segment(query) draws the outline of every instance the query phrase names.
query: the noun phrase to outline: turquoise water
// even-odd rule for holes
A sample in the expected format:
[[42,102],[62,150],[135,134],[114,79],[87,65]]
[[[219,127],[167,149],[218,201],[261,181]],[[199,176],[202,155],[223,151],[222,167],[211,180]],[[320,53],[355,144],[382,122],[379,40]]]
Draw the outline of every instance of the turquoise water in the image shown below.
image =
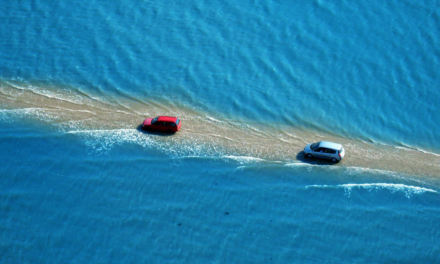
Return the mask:
[[[1,214],[0,257],[2,263],[211,263],[411,262],[434,263],[440,261],[438,156],[440,152],[437,106],[439,99],[439,4],[435,1],[326,2],[322,1],[251,1],[211,3],[203,1],[134,1],[119,0],[110,2],[27,1],[5,2],[0,8],[0,101]],[[305,162],[296,156],[303,143],[331,137],[347,140],[347,159],[335,167],[325,163]],[[172,137],[142,133],[135,128],[146,116],[160,114],[178,115],[183,121],[182,131]],[[394,156],[391,168],[380,162],[383,156],[356,147],[362,143],[415,153],[413,161],[402,160],[388,149],[385,156]]]

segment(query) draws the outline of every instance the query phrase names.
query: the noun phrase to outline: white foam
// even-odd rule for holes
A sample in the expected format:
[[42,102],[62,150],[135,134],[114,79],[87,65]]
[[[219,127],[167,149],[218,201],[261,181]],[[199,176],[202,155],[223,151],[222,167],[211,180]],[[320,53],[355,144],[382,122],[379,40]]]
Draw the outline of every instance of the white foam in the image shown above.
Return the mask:
[[306,186],[306,189],[310,188],[333,189],[344,189],[349,198],[353,189],[365,189],[370,191],[384,189],[390,190],[392,193],[400,191],[405,193],[405,196],[408,198],[415,194],[422,194],[426,192],[435,193],[439,193],[434,190],[421,187],[401,184],[385,183],[365,183],[361,184],[352,184],[330,185],[312,185]]
[[321,165],[311,163],[297,162],[292,162],[290,163],[286,163],[285,166],[290,167],[304,167],[308,169],[308,171],[311,171],[313,167],[319,166]]
[[10,86],[17,90],[22,91],[28,91],[40,96],[47,98],[79,105],[84,104],[88,104],[91,100],[99,102],[104,104],[108,104],[108,101],[103,100],[100,98],[94,97],[80,90],[76,92],[71,90],[52,90],[45,88],[38,87],[31,85],[20,86],[11,82],[5,82]]
[[59,120],[60,118],[61,113],[53,109],[39,108],[21,108],[19,109],[1,109],[0,112],[0,118],[4,121],[15,121],[15,119],[20,118],[29,118],[36,119],[47,122],[53,122]]
[[77,104],[82,102],[78,96],[71,95],[67,97],[66,96],[62,96],[58,93],[53,92],[46,89],[46,90],[30,85],[26,87],[22,87],[8,82],[8,84],[18,90],[26,91],[30,91],[36,94],[44,97],[72,103],[76,103]]
[[205,116],[208,120],[218,123],[224,123],[224,122],[209,116]]
[[141,137],[141,133],[135,129],[116,129],[114,130],[82,130],[68,131],[67,134],[75,134],[79,135],[84,138],[86,146],[87,146],[94,152],[98,154],[105,154],[109,152],[114,146],[119,145],[125,142],[135,143],[144,146],[148,146],[151,142],[151,138],[147,137]]
[[403,146],[395,146],[383,143],[381,143],[373,142],[376,144],[389,147],[394,147],[394,148],[406,151],[415,151],[431,155],[435,156],[440,157],[440,154],[424,150],[416,147],[412,147],[404,144],[401,145]]
[[[367,168],[361,167],[347,166],[341,165],[343,166],[333,165],[324,165],[317,162],[313,163],[299,162],[289,162],[291,163],[286,163],[285,166],[294,167],[306,167],[310,168],[310,169],[314,167],[317,168],[325,168],[331,170],[345,170],[346,173],[353,175],[353,174],[366,173],[377,175],[382,175],[391,176],[397,178],[401,178],[398,173],[391,171],[384,170],[378,169]],[[424,183],[420,181],[419,181],[417,182]]]
[[414,148],[416,151],[431,155],[435,156],[440,157],[440,154],[435,153],[423,150],[424,149]]
[[347,173],[350,175],[362,174],[366,173],[374,175],[393,177],[394,179],[409,180],[417,184],[425,184],[427,183],[417,178],[413,178],[409,175],[404,174],[386,170],[358,167],[349,166],[349,167],[342,166],[328,165],[324,165],[317,163],[292,162],[291,162],[284,165],[290,167],[295,167],[299,168],[302,167],[307,168],[308,171],[312,171],[312,169],[323,168],[327,169],[331,171],[344,170],[344,174]]
[[66,133],[75,134],[82,134],[80,133],[87,134],[101,134],[106,133],[104,134],[114,133],[119,134],[128,132],[137,131],[134,129],[116,129],[112,130],[83,130],[69,131]]
[[351,166],[349,167],[345,167],[350,174],[357,173],[366,173],[384,175],[395,176],[398,175],[394,172],[385,170],[368,168],[360,167],[355,167]]
[[60,122],[55,125],[60,130],[58,131],[67,133],[71,132],[73,133],[75,132],[71,130],[76,130],[85,127],[85,124],[90,123],[92,123],[96,121],[94,118],[84,118],[86,119],[77,120],[73,120]]
[[367,173],[375,175],[379,175],[388,176],[392,177],[396,179],[410,180],[417,183],[422,184],[426,184],[425,182],[420,180],[421,179],[412,178],[412,176],[403,173],[399,173],[392,171],[377,169],[358,167],[346,167],[346,170],[347,168],[349,174],[353,175],[355,173]]
[[395,148],[406,151],[413,151],[415,150],[407,147],[397,146]]
[[172,136],[165,136],[143,133],[135,129],[116,129],[112,130],[79,130],[69,131],[66,133],[77,135],[84,139],[86,146],[88,146],[91,151],[97,154],[107,154],[115,146],[127,143],[135,144],[147,148],[153,148],[161,150],[171,157],[221,157],[225,155],[225,151],[221,146],[217,146],[203,142],[195,142],[190,138],[186,138],[180,135]]
[[265,161],[264,159],[254,157],[244,156],[240,156],[226,155],[222,157],[224,158],[231,159],[237,161],[241,164],[257,163]]

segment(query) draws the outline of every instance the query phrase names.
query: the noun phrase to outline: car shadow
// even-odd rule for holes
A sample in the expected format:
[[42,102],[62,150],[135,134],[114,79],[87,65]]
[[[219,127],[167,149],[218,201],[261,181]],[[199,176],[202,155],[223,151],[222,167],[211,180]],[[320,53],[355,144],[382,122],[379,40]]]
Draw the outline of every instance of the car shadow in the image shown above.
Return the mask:
[[317,158],[313,157],[314,158],[309,158],[305,157],[304,152],[305,151],[302,151],[297,154],[296,159],[304,163],[318,165],[337,165],[340,161],[334,163],[329,160]]
[[161,132],[147,131],[142,129],[142,125],[140,125],[135,129],[139,132],[144,133],[142,134],[154,135],[167,137],[168,136],[172,136],[177,132]]

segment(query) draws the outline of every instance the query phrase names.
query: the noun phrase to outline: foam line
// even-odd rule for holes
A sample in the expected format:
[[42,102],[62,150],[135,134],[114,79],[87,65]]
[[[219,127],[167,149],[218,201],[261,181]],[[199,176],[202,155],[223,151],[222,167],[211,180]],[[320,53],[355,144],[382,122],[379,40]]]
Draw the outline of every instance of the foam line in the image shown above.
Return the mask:
[[407,151],[416,151],[426,154],[433,155],[439,157],[440,157],[440,154],[435,153],[418,148],[408,146],[404,145],[402,146],[404,147],[397,146],[394,148],[401,149]]
[[312,188],[329,189],[344,189],[347,195],[350,196],[352,189],[365,189],[370,191],[384,189],[390,190],[392,193],[400,191],[405,193],[405,196],[408,198],[415,194],[422,194],[426,192],[433,193],[439,193],[436,191],[431,189],[415,186],[406,185],[402,184],[384,183],[365,183],[361,184],[352,184],[330,185],[312,185],[306,186],[306,189]]
[[0,109],[0,116],[2,120],[10,122],[14,122],[14,120],[10,118],[22,117],[26,117],[33,118],[48,122],[53,122],[59,119],[60,119],[60,113],[57,112],[53,113],[54,109],[40,108],[22,108],[20,109]]
[[138,131],[135,129],[122,129],[106,130],[102,129],[104,130],[83,130],[69,131],[66,133],[73,134],[77,134],[81,133],[92,134],[111,133],[131,132]]
[[254,157],[241,156],[225,155],[227,156],[223,156],[223,158],[231,159],[237,161],[241,164],[250,163],[262,162],[266,160],[263,159]]
[[205,116],[207,119],[213,122],[219,123],[223,123],[225,122],[221,121],[209,116]]

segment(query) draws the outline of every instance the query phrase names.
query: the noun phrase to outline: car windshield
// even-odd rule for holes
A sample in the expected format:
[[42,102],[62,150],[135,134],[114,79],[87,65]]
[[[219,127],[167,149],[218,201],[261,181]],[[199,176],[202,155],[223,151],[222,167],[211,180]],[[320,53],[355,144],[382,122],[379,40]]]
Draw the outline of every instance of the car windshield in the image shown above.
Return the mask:
[[313,143],[310,148],[313,150],[317,149],[319,146],[320,142],[316,142],[318,143]]
[[156,118],[154,118],[151,122],[151,124],[153,124],[157,122],[158,118],[157,116]]
[[179,125],[180,121],[178,118],[176,121],[176,125]]

